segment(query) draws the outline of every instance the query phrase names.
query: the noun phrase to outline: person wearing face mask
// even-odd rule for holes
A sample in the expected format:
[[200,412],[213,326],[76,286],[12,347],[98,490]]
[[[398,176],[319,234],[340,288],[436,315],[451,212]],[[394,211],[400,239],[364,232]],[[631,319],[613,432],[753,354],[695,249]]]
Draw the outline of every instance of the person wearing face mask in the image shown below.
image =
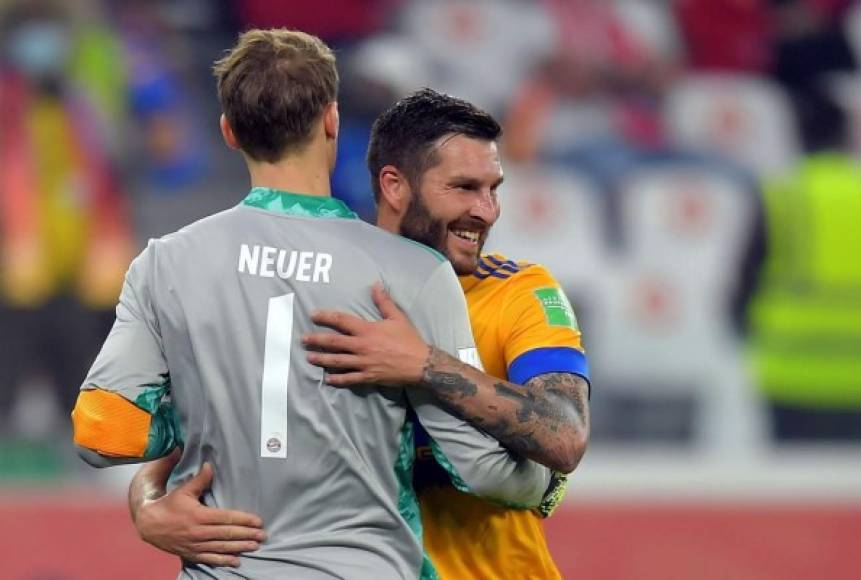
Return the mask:
[[[418,429],[414,482],[420,503],[425,548],[442,579],[560,578],[543,534],[541,519],[550,515],[564,495],[567,474],[574,470],[585,451],[589,435],[588,368],[575,315],[559,284],[543,266],[481,253],[485,240],[501,209],[496,191],[504,178],[496,146],[502,129],[491,116],[467,102],[426,89],[399,101],[375,121],[367,158],[378,209],[378,226],[439,251],[453,265],[465,294],[479,355],[468,364],[427,345],[417,334],[407,317],[384,292],[377,291],[374,298],[385,319],[372,323],[344,312],[316,312],[314,320],[343,334],[313,333],[304,338],[309,360],[329,371],[326,380],[331,386],[361,388],[369,383],[383,385],[406,378],[412,390],[431,394],[442,406],[490,434],[512,451],[552,468],[555,472],[550,490],[539,509],[527,510],[477,497],[440,455],[434,436]],[[146,541],[189,560],[221,565],[236,565],[236,554],[252,549],[260,521],[254,514],[213,511],[197,501],[213,474],[208,468],[186,484],[164,496],[164,483],[176,460],[170,458],[142,467],[131,484],[130,503],[137,530]],[[437,315],[443,319],[451,314],[442,309]]]

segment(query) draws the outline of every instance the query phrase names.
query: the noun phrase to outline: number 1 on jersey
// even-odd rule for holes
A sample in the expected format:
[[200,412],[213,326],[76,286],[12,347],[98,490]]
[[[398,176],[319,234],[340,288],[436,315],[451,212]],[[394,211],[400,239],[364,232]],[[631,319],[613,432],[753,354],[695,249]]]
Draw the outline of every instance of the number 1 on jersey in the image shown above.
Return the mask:
[[261,458],[286,458],[287,398],[287,387],[290,369],[290,358],[292,342],[294,293],[290,293],[269,299],[266,324],[264,361],[261,396]]

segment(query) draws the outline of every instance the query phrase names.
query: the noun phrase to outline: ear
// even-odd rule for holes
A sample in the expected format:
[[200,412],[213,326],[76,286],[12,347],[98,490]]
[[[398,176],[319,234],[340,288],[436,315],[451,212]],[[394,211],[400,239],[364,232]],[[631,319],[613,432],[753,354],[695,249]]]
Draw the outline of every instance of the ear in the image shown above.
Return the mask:
[[222,114],[220,118],[220,127],[223,138],[228,147],[235,150],[241,149],[240,145],[224,114]]
[[380,202],[390,207],[395,214],[402,215],[406,210],[410,202],[412,194],[409,182],[399,169],[392,165],[386,165],[382,167],[378,176],[380,189]]
[[323,127],[327,139],[332,140],[336,140],[339,132],[339,115],[337,102],[332,102],[324,108],[323,119]]

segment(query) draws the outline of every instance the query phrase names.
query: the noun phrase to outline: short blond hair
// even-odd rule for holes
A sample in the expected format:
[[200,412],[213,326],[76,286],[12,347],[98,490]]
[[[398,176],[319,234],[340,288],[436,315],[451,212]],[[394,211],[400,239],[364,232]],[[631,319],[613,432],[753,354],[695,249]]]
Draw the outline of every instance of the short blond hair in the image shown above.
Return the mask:
[[315,36],[299,31],[281,28],[268,30],[252,29],[241,34],[236,45],[214,64],[213,70],[217,80],[218,96],[223,111],[243,151],[255,160],[273,162],[304,147],[310,139],[311,129],[322,113],[325,107],[337,99],[338,79],[335,55],[325,43]]

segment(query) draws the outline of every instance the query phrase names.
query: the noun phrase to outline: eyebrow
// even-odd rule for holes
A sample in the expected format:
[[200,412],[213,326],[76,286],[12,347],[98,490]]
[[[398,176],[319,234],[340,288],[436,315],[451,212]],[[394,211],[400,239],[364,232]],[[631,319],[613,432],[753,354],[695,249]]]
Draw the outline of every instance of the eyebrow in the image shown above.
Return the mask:
[[[453,176],[449,181],[450,184],[454,184],[474,186],[481,184],[481,180],[471,177],[462,175]],[[504,181],[504,176],[500,176],[491,186],[491,188],[498,188]]]

